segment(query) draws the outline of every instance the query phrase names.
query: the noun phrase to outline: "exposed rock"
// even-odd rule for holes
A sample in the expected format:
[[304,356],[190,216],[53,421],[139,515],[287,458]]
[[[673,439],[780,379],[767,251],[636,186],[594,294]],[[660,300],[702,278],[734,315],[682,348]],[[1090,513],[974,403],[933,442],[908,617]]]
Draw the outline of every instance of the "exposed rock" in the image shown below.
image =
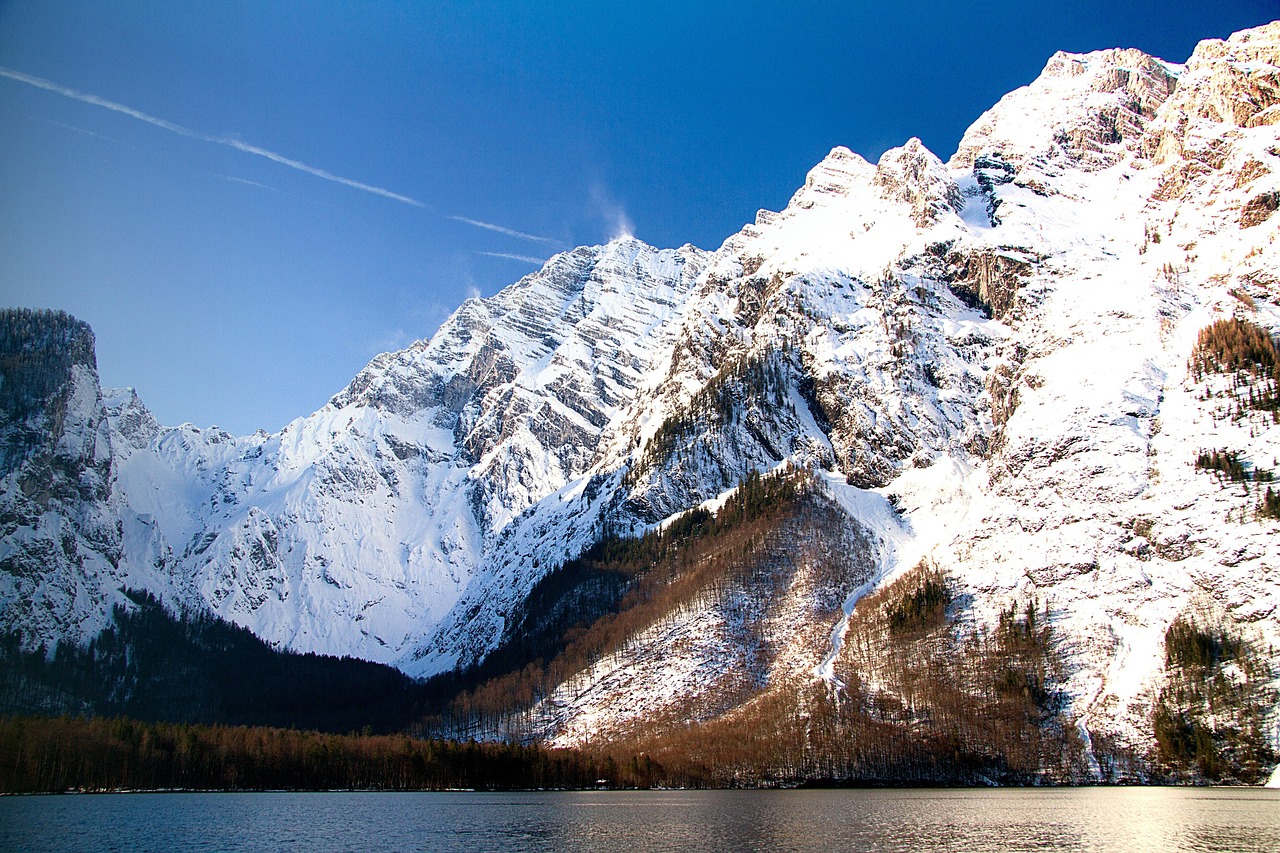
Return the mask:
[[1187,63],[1176,90],[1160,118],[1150,129],[1150,135],[1144,146],[1158,164],[1181,159],[1200,148],[1199,141],[1202,136],[1213,137],[1217,133],[1203,125],[1225,124],[1240,129],[1280,124],[1280,21],[1237,33],[1226,41],[1211,39],[1200,42]]
[[958,187],[942,162],[924,147],[918,138],[912,138],[904,146],[886,151],[878,162],[873,182],[885,199],[909,205],[913,223],[919,228],[926,228],[935,223],[944,212],[959,213],[963,205]]
[[1112,166],[1127,152],[1138,151],[1146,126],[1177,86],[1177,68],[1134,49],[1113,49],[1084,54],[1056,53],[1033,83],[1007,95],[968,129],[949,165],[953,168],[974,168],[978,157],[997,155],[1020,171],[1034,159],[1045,161],[1061,156],[1080,169],[1093,170]]
[[1032,273],[1038,258],[1023,252],[984,249],[967,254],[957,252],[948,257],[946,279],[950,287],[969,303],[979,305],[992,316],[1004,320],[1017,310],[1019,293]]
[[1240,224],[1244,228],[1256,226],[1268,220],[1275,211],[1280,208],[1280,192],[1273,191],[1260,194],[1252,198],[1241,211]]
[[60,312],[13,309],[0,312],[0,520],[0,630],[24,630],[30,643],[85,642],[104,627],[110,609],[85,608],[86,600],[118,601],[119,565],[122,547],[118,504],[112,500],[111,437],[99,395],[93,334],[88,325]]

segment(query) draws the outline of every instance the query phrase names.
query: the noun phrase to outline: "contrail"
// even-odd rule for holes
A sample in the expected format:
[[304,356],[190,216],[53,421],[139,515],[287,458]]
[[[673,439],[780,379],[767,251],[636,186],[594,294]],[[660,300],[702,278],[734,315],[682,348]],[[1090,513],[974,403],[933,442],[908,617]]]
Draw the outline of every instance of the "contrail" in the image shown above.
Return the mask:
[[461,216],[451,215],[449,219],[517,238],[526,240],[554,245],[558,245],[559,241],[554,239],[531,234],[497,225]]
[[546,259],[516,254],[484,251],[476,251],[475,254],[492,257],[519,261],[539,265],[546,263]]
[[120,145],[126,145],[122,141],[109,136],[92,131],[73,125],[48,119],[43,120],[53,126],[60,127],[72,131],[76,133],[114,143]]
[[0,66],[0,76],[92,105],[98,106],[133,118],[190,139],[227,146],[243,152],[261,157],[319,178],[421,208],[426,206],[416,199],[382,188],[349,179],[287,157],[281,154],[229,137],[212,135],[193,130],[112,101],[57,84],[49,80],[9,69]]
[[283,192],[277,188],[251,180],[228,175],[219,175],[222,179],[232,182],[264,189],[283,194]]

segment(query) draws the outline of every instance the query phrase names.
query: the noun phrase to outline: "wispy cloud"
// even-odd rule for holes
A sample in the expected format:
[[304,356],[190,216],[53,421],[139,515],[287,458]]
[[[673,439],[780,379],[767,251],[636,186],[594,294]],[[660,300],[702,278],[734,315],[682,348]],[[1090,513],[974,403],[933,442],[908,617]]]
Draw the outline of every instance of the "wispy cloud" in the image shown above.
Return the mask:
[[0,67],[0,76],[79,101],[113,111],[190,139],[227,146],[245,153],[264,158],[285,166],[328,181],[418,207],[426,207],[420,201],[390,190],[340,176],[272,151],[226,136],[206,134],[151,115],[119,103],[52,82],[46,79]]
[[551,238],[535,235],[494,224],[457,215],[450,215],[449,219],[516,238],[553,245],[559,245],[559,241]]
[[590,188],[591,201],[597,212],[609,226],[612,240],[634,238],[634,225],[621,204],[615,200],[604,186],[597,184]]
[[306,204],[335,209],[335,205],[312,197],[287,191],[271,185],[241,177],[218,173],[214,173],[216,177],[227,182],[263,190],[285,197],[297,200]]
[[[426,208],[424,202],[390,190],[344,177],[231,136],[204,133],[110,100],[19,71],[0,67],[0,77],[8,79],[121,114],[185,138],[224,146],[262,158],[321,179],[420,208]],[[459,215],[450,215],[448,219],[518,239],[554,246],[563,245],[558,240]],[[544,263],[545,259],[516,254],[480,252],[480,254],[538,264]],[[278,192],[284,191],[254,181],[223,175],[228,180]],[[58,125],[77,132],[115,142],[120,141],[85,129],[53,122]]]
[[481,251],[476,251],[475,254],[491,257],[514,260],[532,264],[541,265],[545,263],[547,259],[530,256],[508,253]]

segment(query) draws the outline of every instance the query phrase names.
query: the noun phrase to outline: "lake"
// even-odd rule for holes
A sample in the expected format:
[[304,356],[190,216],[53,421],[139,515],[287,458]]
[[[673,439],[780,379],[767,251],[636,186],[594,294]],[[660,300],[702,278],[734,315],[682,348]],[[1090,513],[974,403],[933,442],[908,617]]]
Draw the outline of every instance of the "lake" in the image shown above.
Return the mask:
[[0,798],[0,851],[503,851],[786,850],[892,851],[955,850],[967,853],[1060,850],[1097,851],[1280,851],[1280,791],[1259,789],[1151,788],[1080,788],[1072,789],[926,789],[800,791],[438,793],[210,793],[66,795]]

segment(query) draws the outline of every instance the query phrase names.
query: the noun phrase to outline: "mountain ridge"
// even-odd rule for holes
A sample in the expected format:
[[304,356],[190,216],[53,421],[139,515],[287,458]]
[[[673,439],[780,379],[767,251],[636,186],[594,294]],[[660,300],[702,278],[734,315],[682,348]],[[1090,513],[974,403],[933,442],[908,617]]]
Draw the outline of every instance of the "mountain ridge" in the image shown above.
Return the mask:
[[[1186,611],[1213,612],[1265,644],[1280,641],[1280,551],[1255,493],[1223,486],[1195,466],[1198,452],[1225,446],[1260,471],[1275,467],[1276,426],[1253,404],[1264,380],[1192,375],[1187,366],[1200,331],[1220,316],[1240,316],[1273,337],[1280,326],[1273,219],[1280,191],[1280,22],[1202,44],[1181,67],[1129,49],[1054,55],[1037,81],[1008,95],[976,121],[946,164],[914,138],[873,164],[839,146],[814,167],[782,212],[764,211],[715,251],[655,249],[631,238],[565,252],[492,298],[466,301],[433,338],[376,358],[323,408],[275,433],[236,438],[215,429],[161,428],[131,392],[100,392],[90,364],[63,386],[68,420],[48,419],[80,467],[10,459],[4,482],[0,596],[6,629],[84,644],[104,628],[123,587],[149,590],[170,607],[207,609],[283,647],[364,657],[422,676],[476,663],[499,644],[511,612],[547,573],[609,533],[640,534],[691,508],[720,501],[746,477],[788,464],[812,468],[854,523],[872,523],[876,583],[889,584],[927,558],[952,579],[972,621],[994,625],[1010,599],[1050,598],[1063,687],[1082,740],[1101,735],[1141,752],[1153,743],[1148,710],[1165,681],[1164,632]],[[793,649],[793,677],[836,683],[834,661],[867,579],[851,574],[837,621]],[[31,443],[31,420],[6,411],[4,444]],[[564,731],[593,732],[569,701]],[[20,482],[47,480],[49,495],[31,494]],[[1280,721],[1273,705],[1265,723],[1274,740]]]

